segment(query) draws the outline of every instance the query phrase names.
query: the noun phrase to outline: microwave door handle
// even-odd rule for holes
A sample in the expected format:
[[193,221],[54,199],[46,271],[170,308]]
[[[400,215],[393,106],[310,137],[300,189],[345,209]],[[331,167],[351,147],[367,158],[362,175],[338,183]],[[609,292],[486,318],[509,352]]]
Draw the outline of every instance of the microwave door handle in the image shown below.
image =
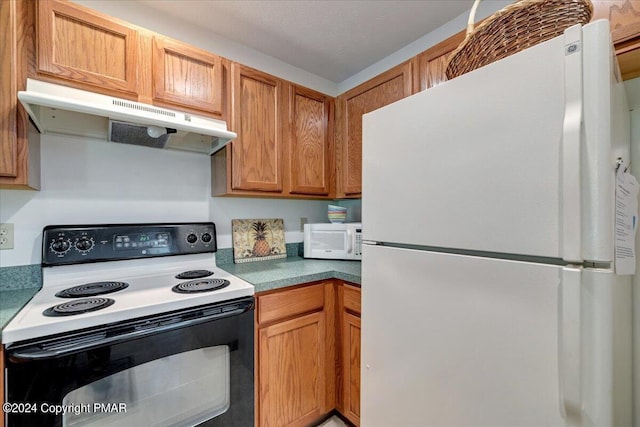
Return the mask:
[[353,243],[354,239],[353,234],[353,230],[349,229],[347,229],[347,253],[349,253],[349,254],[353,252]]

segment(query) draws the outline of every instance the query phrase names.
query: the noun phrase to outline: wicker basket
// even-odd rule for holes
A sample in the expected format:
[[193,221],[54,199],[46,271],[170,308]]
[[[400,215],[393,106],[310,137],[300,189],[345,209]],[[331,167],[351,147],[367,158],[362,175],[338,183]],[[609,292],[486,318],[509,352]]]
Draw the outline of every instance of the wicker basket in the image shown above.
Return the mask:
[[593,13],[593,6],[589,0],[520,0],[504,8],[488,18],[467,34],[465,38],[458,48],[452,52],[446,70],[447,79],[451,79],[562,34],[565,29],[576,24],[585,24],[589,22]]

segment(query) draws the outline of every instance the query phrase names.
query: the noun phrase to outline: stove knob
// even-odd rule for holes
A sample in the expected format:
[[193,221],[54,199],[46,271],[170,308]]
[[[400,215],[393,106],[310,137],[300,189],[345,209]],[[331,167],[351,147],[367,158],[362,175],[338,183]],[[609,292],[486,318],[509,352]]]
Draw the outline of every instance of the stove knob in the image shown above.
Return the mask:
[[206,232],[202,234],[201,239],[204,243],[210,243],[212,239],[212,235],[210,233]]
[[191,233],[187,235],[186,240],[189,244],[193,244],[197,242],[198,238],[196,234],[195,233]]
[[75,245],[76,249],[82,252],[86,252],[92,249],[94,245],[94,243],[93,239],[86,236],[82,236],[76,241]]
[[70,249],[71,245],[68,239],[63,238],[65,237],[60,237],[54,240],[53,240],[50,246],[51,250],[55,253],[59,255],[66,253],[69,249]]

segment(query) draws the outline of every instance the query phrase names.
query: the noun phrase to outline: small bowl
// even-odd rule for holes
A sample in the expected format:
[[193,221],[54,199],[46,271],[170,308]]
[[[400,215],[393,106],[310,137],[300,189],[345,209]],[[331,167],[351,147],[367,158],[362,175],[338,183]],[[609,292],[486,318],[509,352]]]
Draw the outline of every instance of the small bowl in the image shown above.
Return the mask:
[[327,213],[328,214],[328,218],[331,223],[343,223],[346,219],[347,212],[347,208],[333,205],[329,205]]

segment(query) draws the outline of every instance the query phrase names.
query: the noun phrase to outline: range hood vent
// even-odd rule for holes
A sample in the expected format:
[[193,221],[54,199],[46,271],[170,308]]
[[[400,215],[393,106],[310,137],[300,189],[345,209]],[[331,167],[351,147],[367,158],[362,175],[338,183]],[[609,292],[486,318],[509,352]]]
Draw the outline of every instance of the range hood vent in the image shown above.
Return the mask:
[[112,103],[114,106],[142,111],[148,112],[154,114],[163,115],[174,118],[176,117],[176,113],[172,111],[162,109],[151,106],[145,104],[135,103],[128,101],[117,99],[113,99]]
[[27,79],[27,90],[18,92],[19,99],[40,132],[103,139],[113,142],[202,153],[210,155],[221,149],[238,135],[228,130],[225,122],[213,119],[85,91],[36,80]]

